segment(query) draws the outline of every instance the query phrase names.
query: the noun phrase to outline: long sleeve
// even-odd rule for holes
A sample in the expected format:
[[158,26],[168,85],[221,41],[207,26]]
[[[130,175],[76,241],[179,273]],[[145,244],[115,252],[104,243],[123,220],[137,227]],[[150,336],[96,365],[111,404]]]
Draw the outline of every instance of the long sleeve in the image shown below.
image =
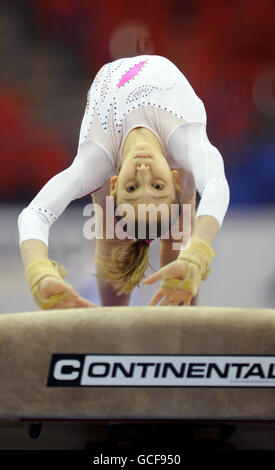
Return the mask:
[[197,191],[199,192],[201,199],[197,210],[196,219],[202,215],[210,215],[216,218],[221,228],[228,207],[230,196],[229,186],[225,175],[223,159],[217,148],[210,143],[206,131],[206,125],[201,123],[187,123],[177,127],[175,131],[170,136],[168,142],[168,147],[172,157],[178,165],[193,175]]
[[100,187],[106,179],[113,174],[113,164],[110,158],[106,154],[98,145],[91,141],[84,141],[78,145],[78,153],[70,166],[50,179],[43,187],[36,196],[24,210],[20,213],[18,218],[19,240],[19,244],[28,239],[38,239],[44,242],[48,247],[49,230],[51,226],[62,213],[71,201],[82,197],[92,192]]

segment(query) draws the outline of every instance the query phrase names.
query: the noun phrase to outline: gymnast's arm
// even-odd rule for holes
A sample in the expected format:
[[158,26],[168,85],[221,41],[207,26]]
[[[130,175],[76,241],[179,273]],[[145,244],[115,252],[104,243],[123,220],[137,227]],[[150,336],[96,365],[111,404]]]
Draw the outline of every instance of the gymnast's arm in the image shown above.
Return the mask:
[[[169,143],[171,153],[178,164],[186,170],[193,174],[196,186],[202,198],[195,218],[194,213],[195,205],[193,199],[191,206],[191,225],[192,237],[202,239],[211,245],[220,229],[228,205],[229,197],[229,191],[224,172],[223,160],[218,150],[210,144],[204,124],[185,124],[179,127],[172,136]],[[174,240],[162,240],[162,266],[177,259],[180,250],[173,250]]]
[[212,244],[218,232],[222,226],[223,222],[229,203],[229,188],[227,180],[225,176],[223,159],[217,148],[210,143],[206,131],[206,125],[202,123],[187,123],[178,127],[170,139],[169,144],[171,153],[175,161],[182,167],[193,175],[195,182],[196,188],[200,195],[201,199],[197,210],[194,229],[191,237],[204,239],[207,243]]
[[86,141],[79,146],[78,153],[70,166],[50,179],[25,209],[20,213],[18,218],[19,240],[22,256],[22,260],[25,266],[39,257],[43,257],[47,256],[49,233],[50,228],[63,212],[70,202],[80,198],[92,192],[100,187],[103,183],[112,173],[112,165],[106,156],[105,152],[94,143],[90,141]]
[[[188,243],[181,251],[177,260],[168,264],[145,280],[144,284],[151,284],[161,279],[172,281],[173,287],[166,280],[149,305],[154,305],[166,295],[163,305],[167,305],[170,301],[174,306],[184,301],[184,305],[190,305],[192,296],[197,294],[200,278],[195,275],[189,278],[188,264],[193,258],[200,267],[199,271],[205,280],[208,271],[208,265],[215,254],[211,247],[212,242],[220,229],[229,204],[229,187],[225,176],[223,160],[221,155],[217,148],[210,143],[206,133],[206,125],[202,123],[187,123],[178,127],[171,136],[169,142],[169,149],[173,158],[180,166],[193,175],[196,187],[201,197],[196,216],[194,230]],[[183,287],[178,287],[176,292],[173,288],[178,284],[178,280],[187,278]]]
[[[48,259],[48,247],[49,231],[52,225],[63,212],[70,202],[89,194],[100,187],[103,183],[113,172],[112,163],[108,157],[102,149],[92,141],[85,141],[79,145],[78,152],[72,164],[67,168],[50,179],[26,208],[20,214],[18,218],[19,240],[22,261],[24,265],[26,274],[33,294],[33,286],[38,283],[34,281],[30,282],[30,278],[35,279],[51,276],[51,272],[54,277],[61,279],[60,273],[52,272],[52,266]],[[40,306],[40,304],[35,297],[35,299]],[[85,306],[82,302],[81,306]]]

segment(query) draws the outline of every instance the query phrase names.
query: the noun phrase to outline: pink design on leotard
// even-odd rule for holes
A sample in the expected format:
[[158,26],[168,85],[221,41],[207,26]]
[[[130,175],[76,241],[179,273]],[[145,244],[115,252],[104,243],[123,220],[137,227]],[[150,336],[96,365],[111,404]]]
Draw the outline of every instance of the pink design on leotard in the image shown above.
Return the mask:
[[119,88],[122,86],[134,77],[141,69],[146,62],[147,61],[143,61],[131,68],[123,75],[119,82],[118,87]]

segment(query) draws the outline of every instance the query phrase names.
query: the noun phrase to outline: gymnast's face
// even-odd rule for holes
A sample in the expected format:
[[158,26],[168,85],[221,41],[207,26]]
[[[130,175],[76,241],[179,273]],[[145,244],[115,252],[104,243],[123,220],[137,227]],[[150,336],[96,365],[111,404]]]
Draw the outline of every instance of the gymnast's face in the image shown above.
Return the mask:
[[136,210],[139,204],[153,204],[157,205],[165,203],[171,205],[176,199],[176,191],[181,192],[181,187],[177,170],[171,170],[161,150],[155,146],[146,143],[146,145],[142,144],[137,145],[128,151],[123,160],[120,171],[118,176],[111,177],[111,185],[110,187],[111,195],[116,196],[117,205],[127,203],[133,205]]

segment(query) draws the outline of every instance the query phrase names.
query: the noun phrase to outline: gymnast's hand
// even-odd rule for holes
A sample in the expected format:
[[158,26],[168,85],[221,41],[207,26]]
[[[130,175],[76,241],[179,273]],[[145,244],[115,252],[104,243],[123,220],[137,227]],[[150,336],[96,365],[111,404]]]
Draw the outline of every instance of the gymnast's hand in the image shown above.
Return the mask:
[[59,266],[57,262],[44,257],[45,258],[36,259],[26,267],[25,272],[33,297],[36,303],[44,310],[52,309],[96,307],[96,305],[80,296],[77,293],[72,286],[63,280],[67,275],[67,272],[64,266]]
[[152,275],[143,282],[146,284],[151,284],[162,279],[161,287],[148,305],[156,305],[162,299],[161,305],[190,305],[193,296],[197,295],[201,279],[205,281],[210,273],[209,265],[216,253],[207,241],[197,237],[191,237],[185,248],[181,250],[177,260],[163,267],[156,273]]
[[[156,281],[163,280],[158,291],[152,299],[149,304],[151,306],[158,304],[159,301],[161,301],[160,305],[171,305],[175,306],[180,305],[189,306],[193,297],[197,292],[199,286],[200,280],[199,272],[196,267],[190,266],[192,263],[185,262],[181,260],[176,260],[163,267],[158,271],[147,278],[143,282],[146,286],[155,283]],[[193,278],[193,289],[189,281],[189,280],[191,274]]]
[[51,276],[46,276],[39,282],[38,293],[42,301],[47,299],[52,300],[56,297],[56,302],[52,305],[47,307],[47,309],[55,309],[78,308],[97,307],[95,304],[84,298],[79,295],[71,285],[62,280],[57,279]]

